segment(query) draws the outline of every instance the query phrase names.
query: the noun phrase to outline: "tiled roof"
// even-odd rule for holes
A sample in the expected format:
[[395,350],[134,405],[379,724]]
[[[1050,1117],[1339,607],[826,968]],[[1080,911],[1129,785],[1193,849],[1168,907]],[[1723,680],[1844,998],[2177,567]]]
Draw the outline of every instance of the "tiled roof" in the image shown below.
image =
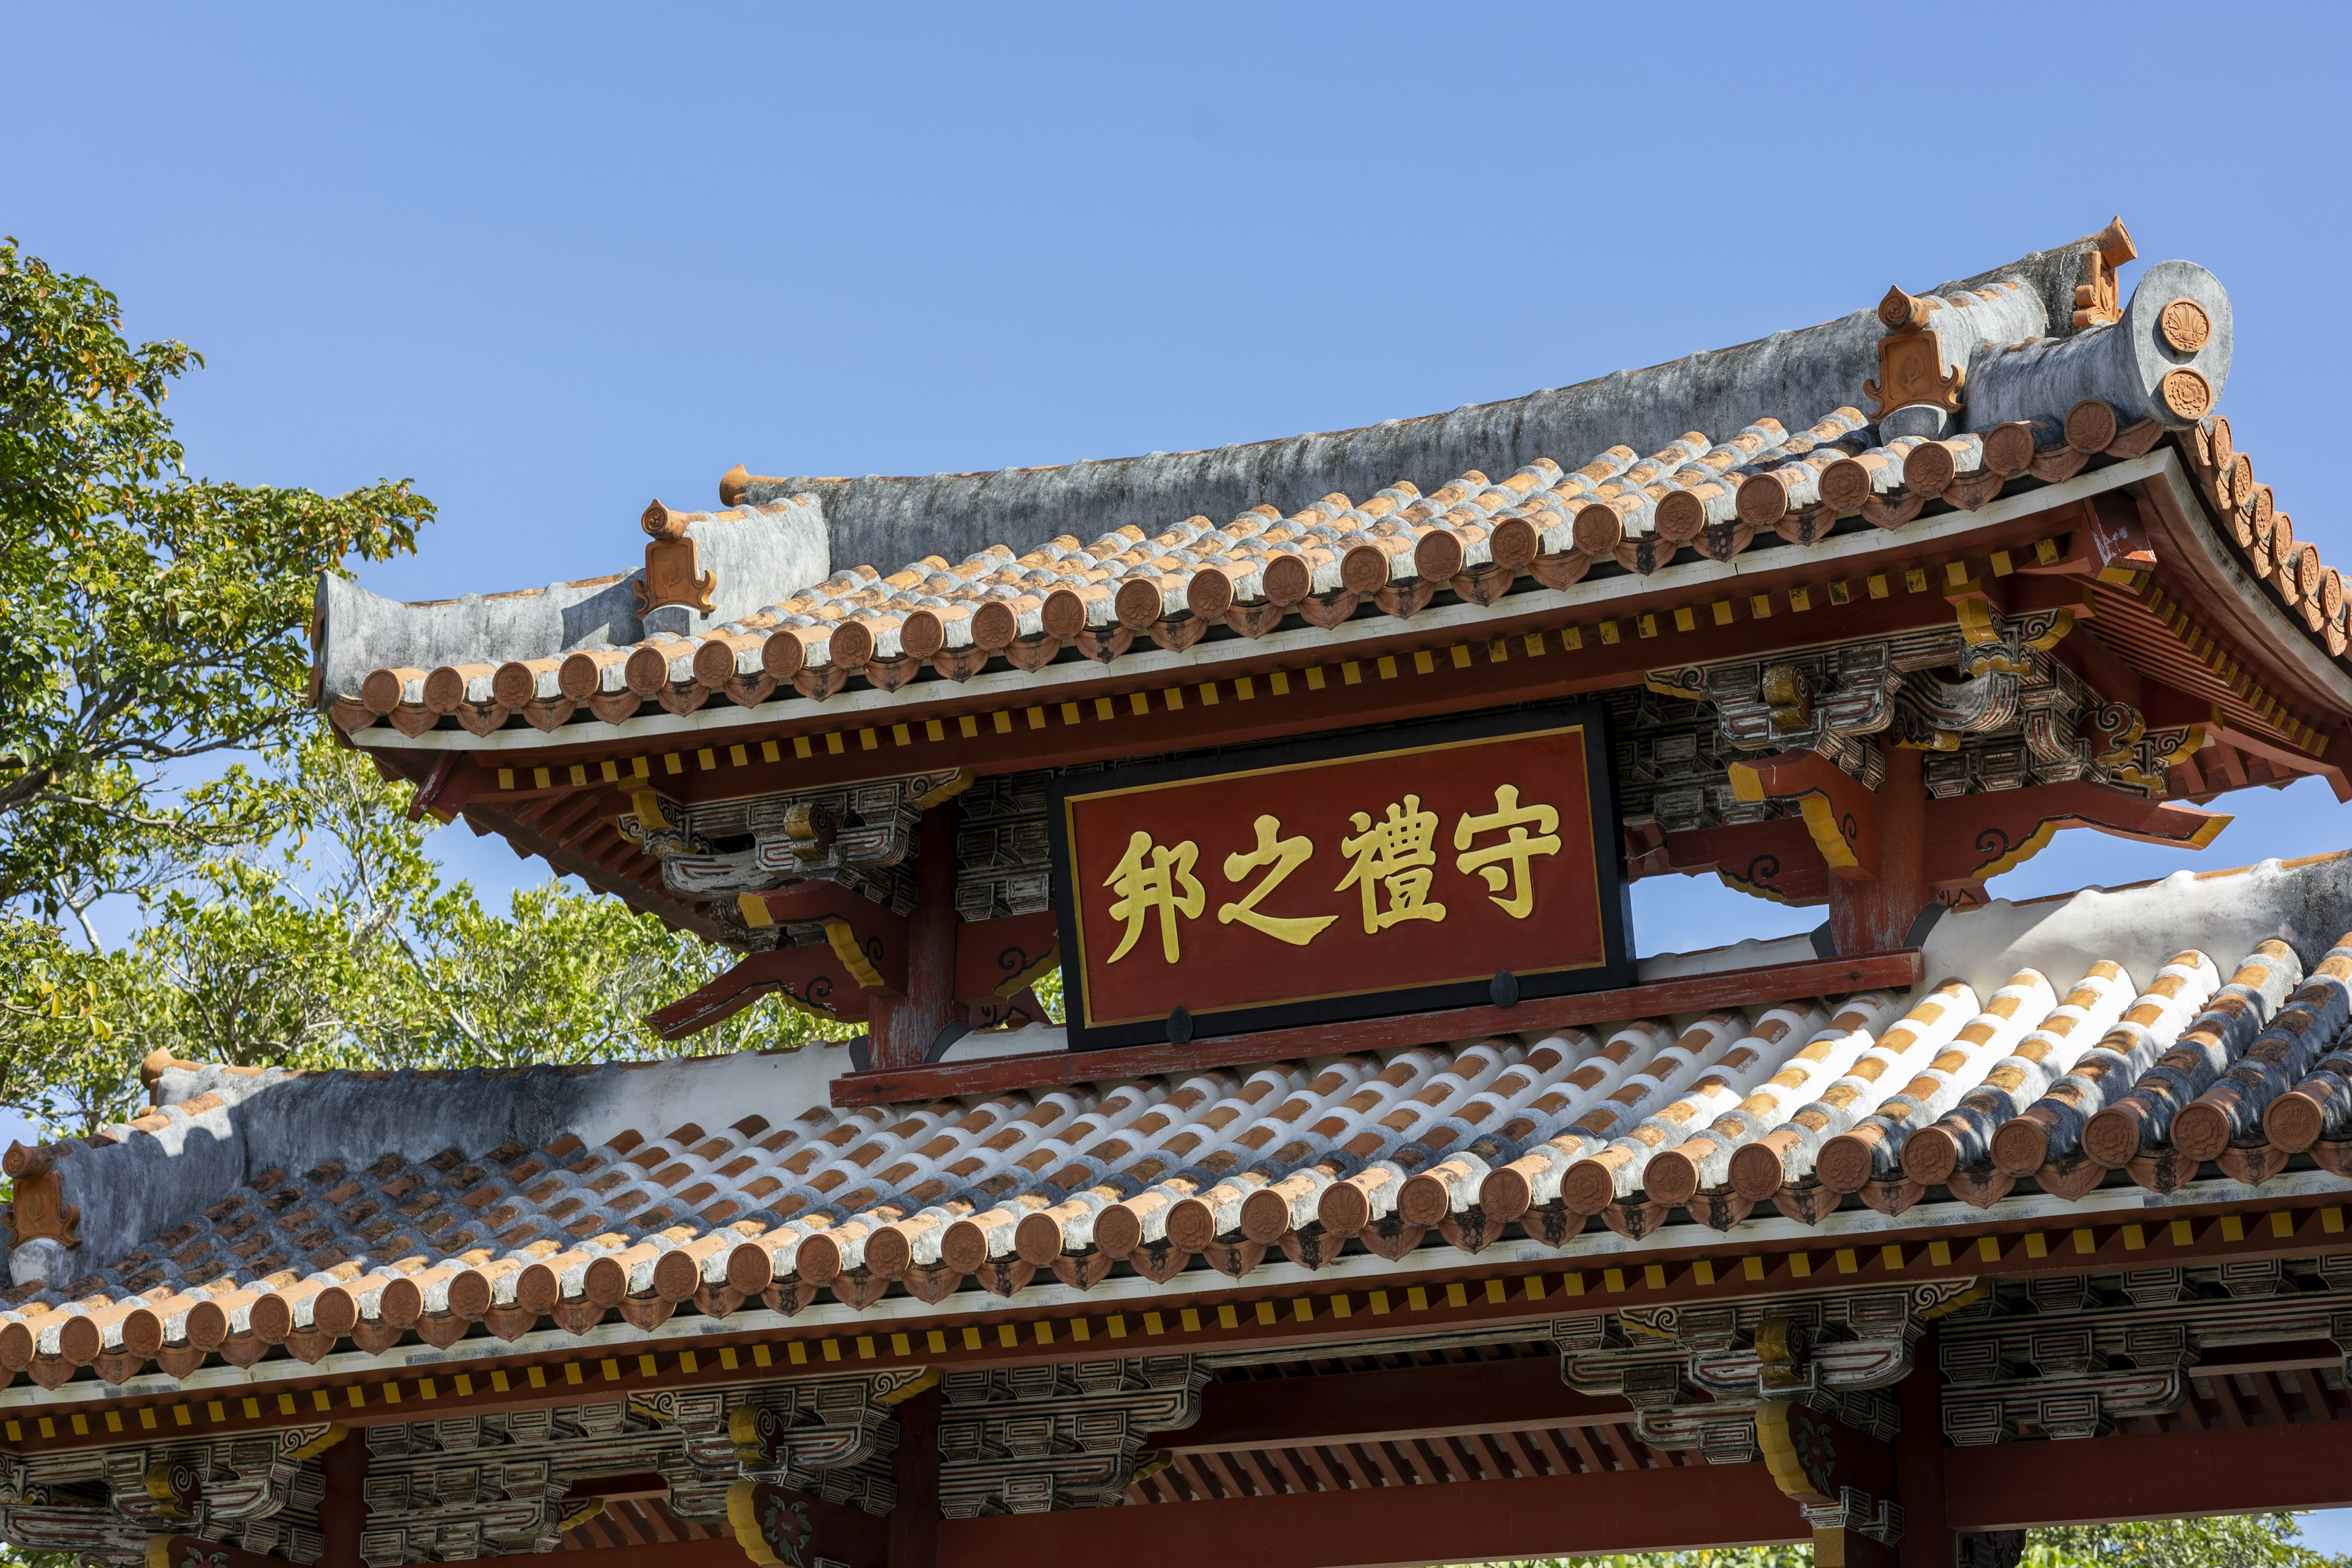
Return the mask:
[[[1370,603],[1408,620],[1444,589],[1489,604],[1520,579],[1566,588],[1602,563],[1653,572],[1685,550],[1727,561],[1764,535],[1809,545],[1846,514],[1904,521],[1963,482],[1979,505],[2011,479],[2075,468],[2110,447],[2147,449],[2163,432],[2150,421],[2122,437],[2105,408],[2074,421],[2103,438],[2096,447],[2069,447],[2058,421],[2011,426],[1984,440],[1879,439],[1857,408],[1838,407],[1799,432],[1765,416],[1718,441],[1697,430],[1647,456],[1618,445],[1571,469],[1542,458],[1498,479],[1474,468],[1425,490],[1404,479],[1360,501],[1334,492],[1290,512],[1265,504],[1221,524],[1196,515],[1151,531],[1131,523],[1090,540],[1063,534],[1021,552],[1000,545],[953,563],[933,555],[888,572],[856,565],[757,612],[699,633],[527,659],[374,671],[336,708],[338,721],[353,731],[383,720],[415,732],[449,718],[479,733],[519,717],[549,731],[580,717],[617,723],[646,706],[685,713],[720,697],[749,708],[792,694],[822,700],[856,678],[892,689],[928,669],[962,680],[998,658],[1034,671],[1072,647],[1108,663],[1141,638],[1181,649],[1218,626],[1261,637],[1294,617],[1328,629]],[[743,513],[691,514],[696,521]]]
[[[1041,1272],[1085,1288],[1124,1268],[1177,1294],[1215,1277],[1178,1278],[1195,1259],[1238,1277],[1275,1251],[1314,1268],[1354,1247],[1396,1260],[1424,1247],[1482,1250],[1513,1228],[1557,1247],[1591,1225],[1640,1237],[1679,1212],[1725,1230],[1760,1210],[1812,1225],[1850,1199],[1895,1215],[1936,1188],[1988,1206],[2024,1182],[2072,1201],[2111,1177],[2171,1192],[2212,1161],[2241,1182],[2263,1182],[2299,1157],[2352,1172],[2352,857],[1948,915],[1929,940],[1930,984],[1911,996],[1869,994],[1764,1008],[979,1098],[838,1111],[821,1104],[823,1055],[498,1075],[248,1074],[227,1094],[214,1069],[164,1068],[165,1108],[56,1162],[97,1232],[127,1200],[205,1203],[60,1288],[18,1287],[0,1318],[0,1367],[57,1386],[89,1364],[115,1382],[149,1362],[183,1377],[211,1354],[243,1366],[280,1346],[312,1362],[343,1340],[381,1352],[410,1334],[446,1346],[476,1329],[509,1340],[549,1321],[581,1334],[613,1313],[645,1330],[686,1309],[723,1316],[751,1300],[794,1311],[824,1290],[859,1309],[897,1289],[930,1303],[971,1286],[1007,1295]],[[203,1152],[243,1140],[244,1159],[317,1154],[363,1124],[403,1147],[277,1165],[202,1193]]]
[[[2347,617],[2339,577],[2293,531],[2209,406],[2228,370],[2227,298],[2202,270],[2174,262],[2152,268],[2129,310],[2052,324],[2036,271],[2024,265],[1932,300],[1892,294],[1878,313],[1574,389],[1572,417],[1537,395],[1475,409],[1458,437],[1369,443],[1370,432],[1015,474],[1000,509],[985,475],[898,480],[763,480],[735,471],[721,486],[728,510],[682,514],[656,501],[644,521],[658,542],[698,538],[751,560],[763,530],[792,531],[795,560],[809,560],[811,518],[834,533],[825,567],[717,621],[673,603],[662,630],[606,610],[499,620],[485,611],[383,643],[417,664],[369,664],[345,617],[394,626],[403,606],[325,608],[322,700],[346,731],[386,721],[412,736],[449,721],[478,735],[520,721],[548,731],[730,702],[824,701],[855,679],[890,692],[919,679],[969,679],[997,659],[1031,674],[1071,652],[1109,664],[1140,639],[1179,651],[1213,634],[1257,639],[1294,621],[1328,631],[1372,606],[1408,622],[1443,595],[1485,606],[1528,586],[1566,590],[1591,574],[1653,574],[1685,552],[1726,563],[1753,549],[1797,556],[1855,517],[1896,531],[1931,508],[1978,509],[2011,488],[2065,479],[2095,462],[2145,454],[2173,430],[2258,579],[2336,657],[2345,653]],[[1965,422],[1918,434],[1910,405],[1874,423],[1856,407],[1874,352],[1897,320],[1934,322],[1969,389]],[[929,506],[1004,532],[998,510],[1083,526],[908,560],[877,552],[944,533]],[[1265,498],[1235,514],[1137,517],[1138,504],[1160,505],[1162,468],[1207,492],[1233,490],[1233,470],[1272,474],[1242,488]],[[2129,364],[2138,332],[2177,295],[2205,331],[2163,363]],[[1357,494],[1279,489],[1375,470],[1378,489]],[[1484,466],[1367,470],[1389,453],[1400,463],[1475,456]],[[1663,418],[1731,420],[1644,440]],[[1541,448],[1603,428],[1605,448]],[[1753,404],[1726,408],[1719,392],[1752,386]],[[1271,448],[1329,450],[1283,467]],[[2187,374],[2194,396],[2168,390]]]

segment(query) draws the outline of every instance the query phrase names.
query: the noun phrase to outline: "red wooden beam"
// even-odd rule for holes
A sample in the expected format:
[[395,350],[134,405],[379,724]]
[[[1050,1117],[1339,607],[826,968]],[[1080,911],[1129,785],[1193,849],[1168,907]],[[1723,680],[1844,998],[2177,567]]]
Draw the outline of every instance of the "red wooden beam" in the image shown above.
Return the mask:
[[2233,819],[2228,815],[2207,812],[2175,803],[2151,800],[2099,784],[2076,780],[1932,801],[1927,804],[1927,878],[1932,884],[1954,886],[1980,881],[2014,868],[2040,851],[2060,829],[2086,826],[2114,836],[2173,847],[2202,849]]
[[899,1441],[892,1458],[893,1478],[898,1490],[898,1505],[887,1521],[887,1554],[888,1568],[934,1568],[939,1560],[939,1484],[940,1459],[938,1434],[942,1398],[934,1387],[916,1394],[898,1405]]
[[1950,1528],[1969,1531],[2352,1505],[2352,1420],[1955,1448],[1945,1455],[1946,1510]]
[[909,920],[860,894],[834,882],[811,879],[754,896],[773,924],[819,923],[827,927],[828,943],[862,989],[887,997],[904,994],[909,981],[912,938]]
[[1556,1356],[1367,1372],[1213,1383],[1202,1393],[1202,1414],[1192,1426],[1167,1434],[1153,1445],[1164,1453],[1378,1441],[1627,1422],[1634,1413],[1624,1401],[1581,1394],[1562,1383]]
[[1939,1428],[1943,1393],[1937,1358],[1938,1328],[1931,1323],[1915,1349],[1913,1370],[1895,1389],[1903,1423],[1895,1442],[1896,1500],[1904,1509],[1904,1534],[1896,1545],[1900,1568],[1950,1568],[1955,1560],[1955,1541],[1947,1521],[1945,1461],[1948,1451]]
[[961,811],[952,799],[927,809],[921,816],[915,873],[916,889],[913,913],[904,924],[908,950],[900,996],[877,997],[868,1015],[871,1060],[880,1068],[920,1067],[932,1042],[958,1015],[955,997],[957,918],[954,903],[957,878],[956,829]]
[[664,1040],[684,1039],[713,1026],[773,992],[782,991],[806,1006],[825,1008],[837,1017],[856,1018],[866,1016],[875,996],[858,984],[830,946],[811,945],[751,953],[692,993],[644,1016],[645,1024]]
[[352,1432],[326,1450],[320,1460],[324,1489],[317,1513],[323,1543],[316,1568],[364,1568],[359,1548],[368,1512],[364,1491],[370,1456],[365,1439],[359,1432]]
[[1231,1568],[1352,1568],[1356,1565],[1419,1565],[1693,1547],[1791,1543],[1811,1539],[1798,1510],[1775,1487],[1763,1464],[1679,1467],[1423,1486],[1402,1486],[946,1521],[940,1525],[939,1568],[1034,1568],[1038,1563],[1118,1563],[1119,1568],[1198,1568],[1205,1559]]
[[1787,798],[1799,804],[1810,837],[1835,878],[1865,880],[1877,876],[1880,861],[1877,799],[1867,786],[1817,752],[1798,751],[1733,762],[1727,773],[1736,797],[1748,803]]
[[1905,948],[1883,952],[1694,975],[1620,989],[1525,1001],[1512,1007],[1476,1006],[1260,1032],[1177,1045],[1150,1045],[1081,1053],[1054,1052],[981,1061],[844,1074],[831,1083],[831,1103],[848,1108],[1279,1060],[1307,1056],[1372,1050],[1739,1005],[1767,1005],[1875,988],[1906,989],[1918,984],[1923,971],[1919,949]]
[[[1798,644],[1878,636],[1950,623],[1953,611],[1938,593],[1905,591],[1904,567],[1971,558],[2072,527],[2073,515],[2061,510],[2015,520],[1964,540],[1944,540],[1833,564],[1804,559],[1739,581],[1733,624],[1718,626],[1704,613],[1694,631],[1651,638],[1636,632],[1643,613],[1670,626],[1675,605],[1702,606],[1727,597],[1726,584],[1690,584],[1675,593],[1580,607],[1548,604],[1458,626],[1390,622],[1388,634],[1364,643],[1234,654],[1213,669],[1148,669],[1114,661],[1096,679],[977,692],[948,681],[923,682],[902,705],[864,710],[779,701],[739,727],[623,740],[607,726],[565,726],[529,750],[475,753],[492,774],[505,766],[525,782],[538,766],[562,779],[572,764],[677,753],[688,760],[677,774],[654,763],[656,788],[688,802],[964,766],[992,773],[1171,752],[1592,692],[1635,681],[1649,668],[1775,653]],[[1250,702],[1133,711],[1127,697],[1250,675],[1261,685]],[[1799,618],[1752,618],[1749,599],[1810,584],[1821,607]],[[1832,578],[1861,580],[1874,573],[1890,575],[1896,591],[1830,608],[1819,591]],[[1038,706],[1045,723],[1002,732],[983,719],[972,735],[960,734],[959,716]],[[810,757],[795,757],[789,738],[871,728],[877,733],[871,748],[853,739],[838,753],[820,744]],[[1580,626],[1584,646],[1565,658],[1555,637],[1549,653],[1529,657],[1520,640],[1528,631]],[[755,748],[747,764],[705,771],[691,761],[697,750],[733,744]],[[1462,645],[1472,650],[1466,670],[1441,658],[1433,676],[1414,672],[1410,655]],[[918,734],[929,719],[946,720],[943,739],[897,744],[892,726],[906,724]],[[496,806],[514,797],[476,784],[468,803]],[[770,739],[786,742],[779,762],[759,761],[756,746]],[[1264,682],[1277,669],[1286,672],[1291,694],[1276,698]],[[1312,689],[1301,677],[1308,665],[1330,671],[1328,686]],[[1623,629],[1620,641],[1603,642],[1591,629],[1605,619]],[[1060,714],[1063,703],[1078,703],[1088,716],[1071,726]],[[1115,700],[1112,721],[1090,717],[1100,697]],[[1381,677],[1376,661],[1386,655],[1401,662],[1398,676]],[[1338,673],[1349,661],[1361,667],[1355,680]],[[384,746],[379,750],[415,757],[413,749]],[[371,729],[355,744],[385,734]]]
[[1664,835],[1660,853],[1663,866],[1643,865],[1643,875],[1665,870],[1685,874],[1717,873],[1730,888],[1798,907],[1827,900],[1832,874],[1801,816],[1776,818],[1751,824],[1734,824]]
[[598,1499],[614,1501],[667,1498],[670,1490],[669,1479],[659,1472],[646,1471],[586,1478],[572,1482],[566,1494],[567,1499],[577,1500]]

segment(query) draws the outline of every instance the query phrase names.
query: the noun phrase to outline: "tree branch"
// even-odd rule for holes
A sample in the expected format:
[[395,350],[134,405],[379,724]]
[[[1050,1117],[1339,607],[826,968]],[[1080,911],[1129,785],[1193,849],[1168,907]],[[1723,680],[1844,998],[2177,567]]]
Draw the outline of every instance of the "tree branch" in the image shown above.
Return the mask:
[[86,915],[86,907],[92,900],[76,900],[70,888],[62,875],[54,875],[50,883],[64,906],[73,913],[90,952],[95,954],[103,950],[96,930]]

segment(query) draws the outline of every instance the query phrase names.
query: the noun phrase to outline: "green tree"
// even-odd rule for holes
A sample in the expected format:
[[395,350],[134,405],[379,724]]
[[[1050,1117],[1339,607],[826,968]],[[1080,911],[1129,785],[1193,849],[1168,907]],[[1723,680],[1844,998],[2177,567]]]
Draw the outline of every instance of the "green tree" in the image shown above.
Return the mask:
[[[172,384],[203,363],[186,344],[126,339],[116,298],[93,280],[63,273],[0,240],[0,595],[10,609],[10,636],[0,643],[0,1102],[63,1131],[82,1131],[137,1110],[145,1054],[245,1065],[436,1067],[667,1055],[638,1016],[702,983],[730,958],[616,902],[547,885],[491,911],[467,884],[443,882],[424,846],[436,825],[407,820],[408,787],[390,785],[311,720],[305,638],[319,573],[407,551],[433,508],[403,479],[332,495],[193,478],[163,406]],[[795,1044],[818,1035],[815,1022],[765,1004],[697,1038],[698,1050]],[[109,951],[88,917],[92,903],[120,892],[137,897],[143,920],[131,942]]]
[[185,853],[235,843],[253,828],[251,796],[234,790],[172,788],[166,771],[194,760],[280,742],[307,711],[305,638],[319,572],[407,551],[433,508],[403,479],[334,495],[193,478],[163,407],[171,383],[203,362],[177,341],[133,345],[122,333],[117,299],[91,279],[62,273],[0,239],[0,600],[9,606],[9,636],[0,642],[0,914],[79,915],[106,892],[155,887]]
[[[2051,1528],[2030,1531],[2021,1568],[2343,1568],[2352,1558],[2319,1552],[2301,1543],[2301,1525],[2294,1514],[2270,1513],[2092,1526]],[[1517,1562],[1508,1568],[1808,1568],[1814,1557],[1810,1545],[1620,1554]]]
[[2352,1562],[2352,1557],[2320,1552],[2302,1544],[2300,1524],[2293,1514],[2271,1513],[2093,1526],[2051,1528],[2032,1531],[2021,1568],[2334,1568]]
[[855,1031],[767,999],[679,1047],[654,1037],[640,1018],[724,970],[733,956],[610,899],[551,884],[516,893],[503,914],[486,907],[468,883],[444,881],[426,850],[436,822],[408,820],[409,784],[385,783],[366,759],[317,728],[275,768],[235,769],[221,782],[245,816],[272,825],[258,844],[194,861],[171,886],[147,894],[144,923],[122,950],[92,952],[66,944],[50,927],[17,921],[24,953],[9,972],[27,976],[0,1011],[0,1100],[64,1131],[79,1132],[135,1112],[142,1097],[138,1063],[158,1048],[182,1059],[249,1066],[443,1068],[625,1059],[673,1054],[792,1047]]

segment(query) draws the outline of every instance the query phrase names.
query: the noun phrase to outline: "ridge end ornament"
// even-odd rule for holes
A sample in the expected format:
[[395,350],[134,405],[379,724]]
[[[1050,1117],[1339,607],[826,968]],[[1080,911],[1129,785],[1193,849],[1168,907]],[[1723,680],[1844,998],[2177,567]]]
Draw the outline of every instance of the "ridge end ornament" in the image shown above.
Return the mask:
[[1924,405],[1950,414],[1961,408],[1965,368],[1957,366],[1947,372],[1939,336],[1927,323],[1943,307],[1940,300],[1912,296],[1893,286],[1878,306],[1879,321],[1888,329],[1877,345],[1878,377],[1864,381],[1863,393],[1878,405],[1872,416],[1879,420],[1899,408]]

